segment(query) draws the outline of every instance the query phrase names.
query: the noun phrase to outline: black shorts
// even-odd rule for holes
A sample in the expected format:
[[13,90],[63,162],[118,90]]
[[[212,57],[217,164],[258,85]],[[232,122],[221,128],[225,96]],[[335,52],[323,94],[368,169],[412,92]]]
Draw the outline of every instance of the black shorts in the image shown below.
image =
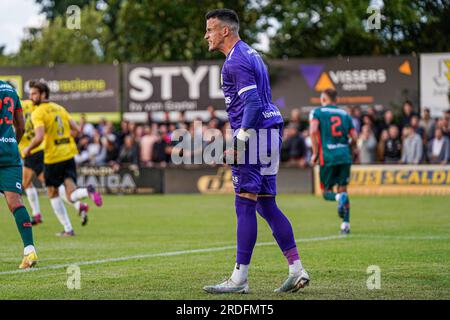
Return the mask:
[[24,158],[24,167],[31,169],[35,174],[37,176],[39,176],[44,170],[44,153],[43,151],[39,151],[29,156]]
[[74,158],[68,160],[52,164],[45,164],[45,168],[44,173],[46,186],[58,187],[63,184],[65,179],[70,178],[76,183],[77,181],[77,175],[76,166]]

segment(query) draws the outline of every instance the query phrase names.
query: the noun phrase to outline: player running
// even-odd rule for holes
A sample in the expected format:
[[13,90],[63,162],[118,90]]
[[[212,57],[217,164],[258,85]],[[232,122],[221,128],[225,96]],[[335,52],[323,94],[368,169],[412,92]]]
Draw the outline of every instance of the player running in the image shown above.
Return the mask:
[[[45,185],[44,173],[44,143],[42,142],[38,147],[31,151],[29,156],[24,157],[23,178],[23,187],[26,192],[28,200],[32,209],[33,216],[31,221],[34,226],[43,222],[41,213],[40,212],[40,206],[38,194],[36,188],[32,185],[32,180],[35,176],[41,181],[42,185]],[[30,143],[35,136],[34,129],[31,119],[32,112],[37,108],[42,101],[43,95],[36,86],[34,88],[34,81],[30,81],[30,87],[29,100],[22,101],[22,105],[25,122],[25,131],[24,136],[20,142],[19,149],[22,155],[24,150]],[[88,205],[85,203],[75,203],[73,204],[67,199],[64,185],[61,185],[59,191],[60,197],[68,203],[74,205],[79,214],[82,218],[82,226],[87,223],[86,215],[88,210]],[[44,84],[43,88],[47,97],[49,94],[48,88]]]
[[22,269],[30,268],[36,265],[38,259],[33,241],[32,226],[28,212],[23,204],[21,196],[22,192],[22,163],[18,148],[18,141],[20,141],[24,132],[24,122],[21,104],[16,92],[10,84],[0,80],[0,190],[4,195],[9,209],[13,214],[24,245],[24,257],[19,267]]
[[81,215],[83,225],[87,224],[87,207],[79,201],[89,196],[97,206],[102,206],[102,199],[100,193],[96,192],[93,186],[88,186],[88,188],[77,188],[76,184],[77,176],[76,168],[74,157],[78,152],[73,136],[75,136],[80,130],[65,108],[57,104],[48,101],[49,95],[49,88],[45,83],[39,82],[33,82],[30,87],[31,96],[38,95],[35,100],[38,107],[32,114],[32,121],[34,128],[35,136],[28,146],[23,151],[23,156],[28,156],[33,149],[38,146],[44,141],[44,174],[45,182],[52,207],[60,222],[64,227],[64,231],[56,235],[65,237],[75,235],[64,204],[60,197],[58,188],[64,184],[67,198],[74,205]]
[[[36,189],[32,182],[33,178],[37,177],[44,186],[44,144],[42,143],[37,147],[30,151],[30,155],[22,159],[24,163],[23,168],[23,189],[24,189],[32,211],[32,217],[31,221],[32,225],[36,225],[42,223],[42,219],[38,194]],[[31,115],[37,106],[32,100],[24,100],[20,103],[22,104],[23,114],[25,121],[25,132],[19,144],[19,150],[22,154],[23,150],[28,146],[34,137],[34,129],[31,120]],[[33,95],[31,94],[30,98],[33,99]]]
[[[312,143],[312,148],[313,154],[311,160],[313,166],[319,160],[320,170],[320,181],[324,199],[330,201],[338,201],[338,214],[342,219],[341,230],[341,234],[346,234],[350,233],[350,203],[347,191],[350,175],[350,169],[352,161],[352,151],[356,147],[357,135],[350,117],[346,111],[337,108],[337,92],[333,89],[327,89],[321,93],[321,107],[310,112],[310,132]],[[337,185],[337,193],[333,192],[334,185]]]
[[[263,61],[257,52],[239,38],[239,22],[237,14],[233,11],[228,9],[217,9],[206,14],[206,31],[205,38],[208,42],[210,51],[221,51],[226,57],[222,70],[222,87],[224,92],[230,124],[235,133],[234,137],[236,146],[245,145],[250,136],[251,128],[259,133],[263,129],[270,129],[275,130],[279,150],[267,150],[275,155],[275,167],[266,167],[259,161],[255,164],[244,163],[232,166],[232,177],[235,190],[235,206],[237,217],[237,254],[235,268],[230,278],[217,285],[205,286],[204,290],[209,293],[245,293],[249,292],[248,277],[248,271],[253,250],[257,237],[257,223],[256,210],[267,221],[273,232],[274,236],[289,264],[289,276],[276,292],[295,292],[309,283],[309,276],[302,266],[290,222],[277,206],[275,199],[276,193],[276,177],[278,169],[283,124],[283,120],[279,111],[276,106],[272,104],[268,73]],[[243,150],[238,147],[233,151],[235,158],[246,159],[257,155],[258,151],[247,147]],[[266,141],[268,147],[272,144]]]

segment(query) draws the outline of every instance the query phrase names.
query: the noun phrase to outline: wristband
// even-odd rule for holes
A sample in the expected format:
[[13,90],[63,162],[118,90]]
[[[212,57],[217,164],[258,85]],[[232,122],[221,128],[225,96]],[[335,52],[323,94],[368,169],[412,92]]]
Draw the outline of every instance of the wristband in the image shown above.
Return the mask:
[[249,133],[244,130],[246,129],[240,128],[236,137],[237,139],[245,142],[249,137],[250,139],[250,135]]

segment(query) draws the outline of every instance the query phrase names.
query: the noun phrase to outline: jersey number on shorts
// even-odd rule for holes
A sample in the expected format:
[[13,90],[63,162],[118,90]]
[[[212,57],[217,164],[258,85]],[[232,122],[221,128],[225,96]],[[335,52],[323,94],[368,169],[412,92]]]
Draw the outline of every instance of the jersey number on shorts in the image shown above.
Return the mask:
[[10,120],[6,115],[4,118],[0,118],[0,124],[3,124],[5,121],[5,123],[10,125],[13,124],[14,107],[14,103],[12,98],[10,97],[5,97],[2,102],[1,98],[0,101],[0,110],[9,103],[10,106],[6,109],[11,112],[11,116]]
[[331,119],[331,124],[332,122],[331,128],[332,136],[334,137],[338,137],[342,136],[343,133],[337,128],[340,127],[342,123],[342,119],[338,116],[332,116]]

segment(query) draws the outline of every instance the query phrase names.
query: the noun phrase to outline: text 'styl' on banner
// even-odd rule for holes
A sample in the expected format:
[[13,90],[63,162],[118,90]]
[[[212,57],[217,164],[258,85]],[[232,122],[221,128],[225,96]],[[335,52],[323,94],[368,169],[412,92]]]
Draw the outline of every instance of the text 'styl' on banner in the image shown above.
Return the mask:
[[421,107],[430,109],[432,117],[438,117],[442,116],[443,112],[450,109],[450,53],[438,53],[436,54],[421,54],[420,59],[420,83],[421,103]]
[[[319,97],[321,91],[327,88],[335,88],[339,94],[339,105],[376,105],[394,109],[401,106],[402,102],[409,99],[418,107],[418,73],[417,58],[410,56],[400,56],[398,57],[355,57],[343,58],[275,60],[269,61],[273,102],[279,107],[284,116],[288,116],[293,108],[301,108],[305,112],[320,105]],[[125,109],[128,112],[172,111],[205,110],[208,105],[213,105],[218,109],[224,109],[225,105],[220,83],[220,77],[222,61],[210,61],[193,64],[183,63],[149,64],[124,64]]]
[[[390,165],[353,165],[351,171],[351,175],[349,187],[349,193],[353,194],[382,195],[386,194],[393,195],[404,194],[427,195],[445,195],[450,194],[450,166],[445,166],[423,165],[419,166],[405,165],[394,166]],[[315,172],[315,191],[317,195],[321,194],[319,179],[319,169],[316,165]]]
[[64,106],[69,112],[80,113],[85,113],[94,112],[99,113],[120,111],[119,96],[119,78],[118,67],[111,65],[57,65],[52,67],[6,67],[0,68],[0,79],[9,81],[15,86],[21,99],[28,99],[29,85],[29,80],[41,80],[46,82],[50,89],[50,100]]
[[124,64],[125,112],[134,112],[171,111],[185,111],[206,110],[209,105],[213,105],[218,109],[225,109],[224,97],[221,88],[221,68],[222,62],[214,61],[207,62],[187,63],[136,64]]
[[400,56],[398,57],[354,57],[315,59],[305,59],[275,60],[270,62],[270,71],[272,87],[272,97],[274,102],[280,109],[284,116],[288,116],[291,108],[301,108],[304,113],[320,105],[320,92],[328,88],[335,88],[338,93],[338,104],[345,105],[377,106],[397,110],[406,99],[413,101],[416,110],[418,110],[418,71],[417,58],[410,56]]

